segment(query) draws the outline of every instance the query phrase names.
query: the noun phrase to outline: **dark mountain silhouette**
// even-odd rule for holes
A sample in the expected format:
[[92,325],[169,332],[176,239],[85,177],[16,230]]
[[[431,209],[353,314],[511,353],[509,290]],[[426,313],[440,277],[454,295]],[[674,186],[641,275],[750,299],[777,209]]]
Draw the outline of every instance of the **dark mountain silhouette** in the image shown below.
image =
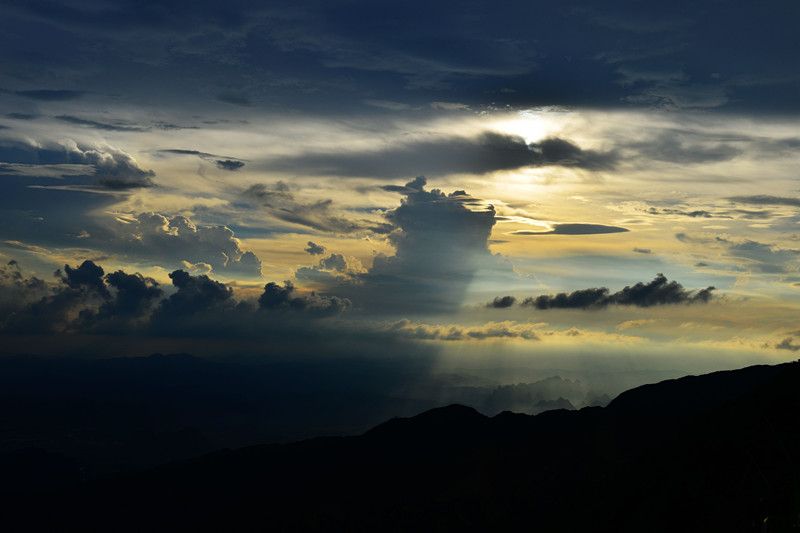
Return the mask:
[[223,451],[137,473],[90,481],[78,488],[6,499],[5,530],[97,531],[528,531],[797,531],[800,514],[800,362],[773,366],[760,366],[668,381],[627,391],[606,407],[548,411],[536,416],[505,412],[491,418],[460,404],[432,410],[410,418],[395,418],[357,437],[331,437]]
[[[226,447],[234,448],[266,442],[290,442],[323,434],[358,434],[396,414],[409,415],[434,406],[433,402],[398,397],[394,390],[416,379],[414,365],[403,367],[389,363],[363,363],[359,360],[242,362],[204,359],[185,354],[155,354],[148,357],[114,358],[94,360],[17,356],[0,358],[0,455],[31,447],[60,456],[66,461],[73,461],[87,478],[155,466],[171,460],[188,458]],[[16,482],[0,482],[0,495],[13,490]],[[58,475],[52,485],[61,486],[64,477]],[[46,487],[49,481],[43,476],[40,486]]]
[[[81,477],[55,475],[50,482],[43,467],[36,488],[61,487],[68,478],[78,481],[118,472],[133,471],[226,448],[236,448],[263,443],[291,442],[320,435],[357,435],[392,416],[408,416],[447,403],[462,403],[491,415],[510,410],[530,413],[535,401],[568,398],[575,406],[583,406],[588,385],[554,376],[535,383],[500,386],[496,382],[467,375],[431,373],[427,365],[407,359],[390,360],[364,357],[278,360],[267,357],[249,360],[233,357],[205,359],[186,354],[156,354],[146,357],[96,359],[44,358],[32,356],[0,357],[0,455],[32,447],[74,464]],[[26,482],[24,472],[11,470],[0,483],[0,495],[14,492]]]

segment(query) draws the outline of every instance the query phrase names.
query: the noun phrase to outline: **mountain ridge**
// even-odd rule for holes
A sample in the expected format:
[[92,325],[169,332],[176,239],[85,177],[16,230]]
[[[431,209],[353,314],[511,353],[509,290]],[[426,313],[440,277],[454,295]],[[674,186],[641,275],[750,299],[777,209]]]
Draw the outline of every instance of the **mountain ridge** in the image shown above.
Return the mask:
[[[79,489],[53,492],[43,498],[17,499],[17,510],[43,506],[56,510],[57,522],[38,515],[30,530],[70,527],[84,531],[153,529],[153,519],[160,519],[155,530],[230,531],[272,530],[313,531],[394,529],[400,531],[438,530],[445,531],[514,530],[523,527],[563,531],[789,531],[800,521],[800,362],[692,376],[629,390],[607,408],[589,407],[577,411],[555,410],[533,416],[504,412],[490,418],[469,407],[455,404],[388,421],[358,436],[317,438],[288,444],[256,445],[176,462],[139,473],[92,481]],[[675,410],[666,408],[675,399]]]

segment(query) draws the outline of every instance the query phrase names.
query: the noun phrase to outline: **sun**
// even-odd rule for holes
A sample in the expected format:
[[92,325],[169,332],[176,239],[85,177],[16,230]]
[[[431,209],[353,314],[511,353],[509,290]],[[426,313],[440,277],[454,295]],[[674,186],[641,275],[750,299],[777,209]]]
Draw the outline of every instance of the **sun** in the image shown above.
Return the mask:
[[495,122],[493,128],[504,133],[516,135],[524,139],[526,143],[530,144],[555,135],[563,128],[563,120],[568,113],[561,109],[541,108],[532,108],[514,112]]

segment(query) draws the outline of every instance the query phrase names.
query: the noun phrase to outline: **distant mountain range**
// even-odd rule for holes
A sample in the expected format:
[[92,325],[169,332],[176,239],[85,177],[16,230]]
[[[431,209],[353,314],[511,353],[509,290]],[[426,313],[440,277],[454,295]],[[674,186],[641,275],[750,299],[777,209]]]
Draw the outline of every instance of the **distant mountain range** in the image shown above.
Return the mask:
[[262,445],[222,451],[144,471],[95,479],[79,486],[4,498],[6,530],[89,531],[723,531],[796,531],[800,524],[800,362],[682,378],[636,388],[621,394],[606,407],[548,411],[535,416],[505,412],[490,418],[462,404],[439,408],[408,418],[394,418],[356,437],[324,437],[287,444]]
[[[90,360],[20,356],[0,358],[0,495],[19,492],[22,487],[37,488],[58,487],[103,475],[155,466],[171,460],[185,459],[223,448],[237,448],[260,443],[289,442],[322,435],[356,435],[393,416],[409,416],[439,405],[456,402],[472,406],[489,416],[505,410],[534,414],[548,409],[564,407],[563,398],[577,407],[611,401],[581,382],[554,376],[534,382],[505,385],[468,375],[438,375],[407,360],[399,362],[363,358],[320,360],[238,361],[234,358],[207,360],[187,354],[155,354],[148,357],[114,358]],[[23,473],[22,463],[36,470],[38,460],[49,464],[61,460],[61,469],[44,468],[35,479]]]

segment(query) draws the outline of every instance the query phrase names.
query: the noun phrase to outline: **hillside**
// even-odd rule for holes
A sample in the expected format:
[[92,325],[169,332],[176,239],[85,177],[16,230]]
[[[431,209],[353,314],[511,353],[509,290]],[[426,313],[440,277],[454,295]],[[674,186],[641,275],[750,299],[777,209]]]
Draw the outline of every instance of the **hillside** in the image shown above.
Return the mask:
[[147,531],[428,531],[660,531],[789,531],[798,525],[800,505],[800,363],[761,366],[673,380],[626,391],[605,408],[591,407],[576,411],[556,410],[533,416],[505,412],[489,419],[472,408],[456,405],[430,410],[414,417],[392,419],[357,437],[318,438],[289,444],[254,446],[233,451],[227,450],[137,473],[94,481],[82,487],[14,500],[4,514],[11,530]]

